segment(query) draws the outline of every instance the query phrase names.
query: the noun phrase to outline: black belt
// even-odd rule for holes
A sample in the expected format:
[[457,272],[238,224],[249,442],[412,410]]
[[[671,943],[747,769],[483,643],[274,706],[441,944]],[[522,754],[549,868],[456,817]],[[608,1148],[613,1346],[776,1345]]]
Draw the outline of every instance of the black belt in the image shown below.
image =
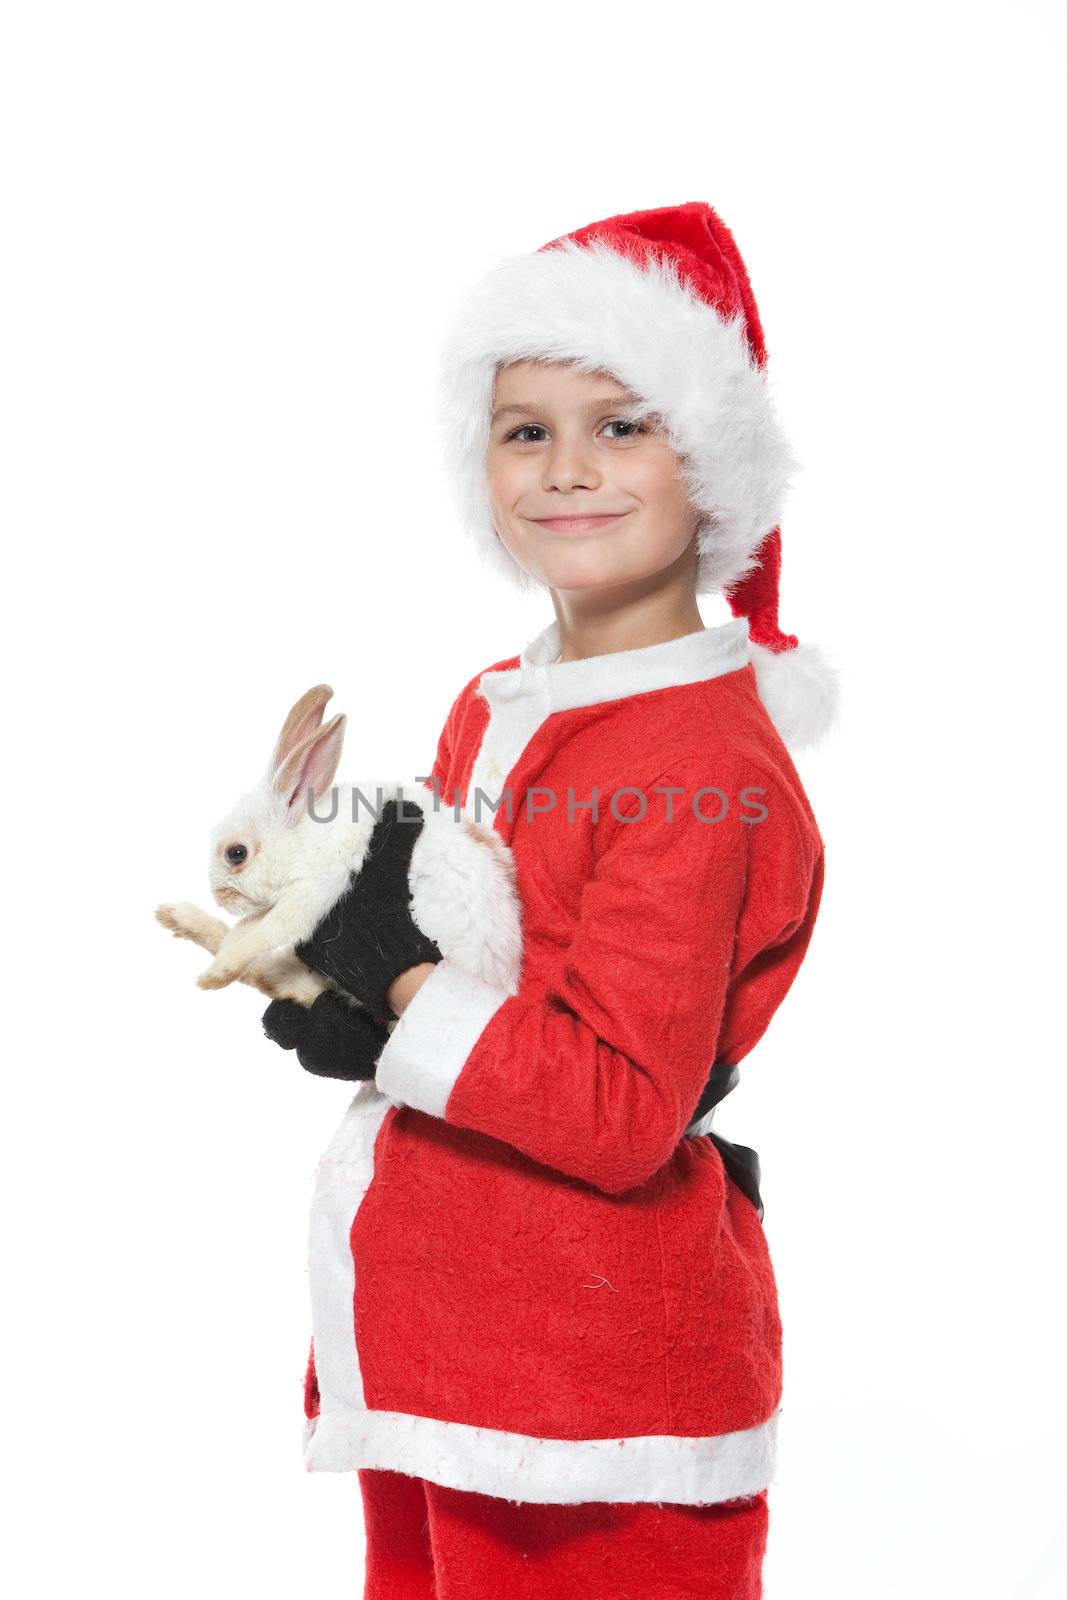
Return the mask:
[[[727,1140],[712,1132],[707,1132],[721,1157],[726,1173],[754,1205],[762,1223],[764,1210],[759,1190],[761,1171],[759,1158],[755,1150]],[[699,1099],[689,1128],[691,1128],[709,1113],[739,1082],[740,1074],[738,1064],[717,1063],[713,1067]]]

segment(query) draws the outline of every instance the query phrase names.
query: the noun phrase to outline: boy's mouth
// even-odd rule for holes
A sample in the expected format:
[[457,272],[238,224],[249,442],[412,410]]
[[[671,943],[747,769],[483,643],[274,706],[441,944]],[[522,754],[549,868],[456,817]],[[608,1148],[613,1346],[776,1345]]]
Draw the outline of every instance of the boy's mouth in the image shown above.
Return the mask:
[[529,520],[553,532],[565,534],[596,531],[629,513],[560,517]]

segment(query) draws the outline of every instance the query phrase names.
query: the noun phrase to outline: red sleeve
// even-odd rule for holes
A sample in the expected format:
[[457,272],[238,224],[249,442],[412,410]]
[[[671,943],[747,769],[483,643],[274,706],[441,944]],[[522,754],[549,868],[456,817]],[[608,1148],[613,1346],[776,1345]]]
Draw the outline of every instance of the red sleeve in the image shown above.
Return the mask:
[[429,790],[435,790],[440,795],[442,804],[452,805],[453,797],[449,777],[453,756],[457,723],[469,691],[479,681],[480,673],[467,683],[453,702],[440,735],[432,767],[422,786]]
[[780,825],[757,836],[744,912],[739,925],[732,980],[717,1047],[717,1061],[738,1062],[755,1047],[795,979],[809,945],[819,909],[824,881],[824,843],[806,808],[792,808],[783,794],[764,802],[778,810]]
[[454,704],[439,737],[435,758],[430,773],[424,783],[425,788],[435,791],[445,802],[447,780],[451,763],[452,741],[452,732],[456,709]]
[[[644,817],[626,821],[607,816],[598,824],[596,866],[583,891],[574,939],[547,976],[525,979],[513,996],[473,977],[448,960],[439,963],[402,1014],[378,1061],[377,1086],[391,1099],[505,1141],[535,1160],[615,1194],[644,1183],[668,1160],[690,1121],[713,1062],[728,1004],[740,929],[748,919],[780,940],[804,914],[811,890],[811,864],[784,847],[788,871],[753,874],[753,858],[771,843],[770,835],[755,841],[760,828],[795,838],[795,822],[782,814],[786,801],[771,805],[764,823],[745,823],[735,806],[720,823],[702,821],[676,797],[673,821],[651,803]],[[645,787],[672,783],[691,795],[707,778],[677,766]],[[751,769],[730,792],[751,782]]]

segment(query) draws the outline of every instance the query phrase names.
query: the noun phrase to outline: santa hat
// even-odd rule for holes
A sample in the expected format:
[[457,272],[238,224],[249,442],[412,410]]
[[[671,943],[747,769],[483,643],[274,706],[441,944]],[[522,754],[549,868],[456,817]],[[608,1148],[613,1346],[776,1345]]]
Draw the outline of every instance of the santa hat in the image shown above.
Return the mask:
[[441,371],[441,414],[447,469],[452,473],[463,522],[489,563],[524,590],[537,584],[508,553],[495,529],[486,489],[486,458],[497,367],[523,359],[569,362],[583,371],[606,371],[638,397],[637,415],[657,414],[677,455],[698,517],[697,592],[724,592],[734,614],[748,618],[750,656],[755,667],[760,695],[783,740],[793,749],[814,742],[829,729],[837,710],[837,673],[817,648],[781,631],[777,618],[781,555],[780,508],[795,463],[766,391],[764,334],[745,267],[731,233],[707,203],[691,202],[607,218],[501,263],[469,290],[445,338]]

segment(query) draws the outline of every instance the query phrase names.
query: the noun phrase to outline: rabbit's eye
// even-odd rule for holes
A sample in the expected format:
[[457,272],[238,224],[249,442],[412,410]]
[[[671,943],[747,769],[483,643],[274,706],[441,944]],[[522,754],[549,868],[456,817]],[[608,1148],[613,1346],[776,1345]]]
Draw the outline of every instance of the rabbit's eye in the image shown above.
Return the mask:
[[247,847],[242,844],[233,844],[227,848],[225,852],[226,860],[232,865],[238,865],[246,860],[248,853]]

